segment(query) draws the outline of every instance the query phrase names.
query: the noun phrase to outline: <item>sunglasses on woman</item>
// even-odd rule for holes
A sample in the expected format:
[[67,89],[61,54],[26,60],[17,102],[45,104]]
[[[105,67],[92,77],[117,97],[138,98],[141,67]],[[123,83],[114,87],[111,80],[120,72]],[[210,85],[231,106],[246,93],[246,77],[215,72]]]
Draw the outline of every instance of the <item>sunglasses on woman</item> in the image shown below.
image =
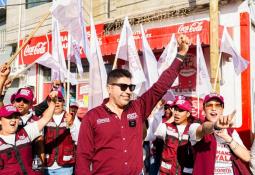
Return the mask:
[[14,100],[18,103],[21,103],[19,102],[23,101],[23,103],[28,104],[31,102],[23,98],[18,98]]

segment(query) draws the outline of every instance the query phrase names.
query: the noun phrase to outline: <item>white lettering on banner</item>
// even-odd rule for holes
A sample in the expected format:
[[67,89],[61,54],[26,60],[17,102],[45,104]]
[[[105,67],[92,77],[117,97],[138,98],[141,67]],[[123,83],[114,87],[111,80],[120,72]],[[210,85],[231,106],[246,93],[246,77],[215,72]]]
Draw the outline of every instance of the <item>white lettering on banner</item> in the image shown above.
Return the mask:
[[196,22],[192,23],[188,25],[183,24],[179,26],[181,27],[178,28],[178,33],[185,33],[194,32],[198,32],[202,30],[203,26],[203,24],[202,26],[203,22]]
[[46,48],[47,42],[39,42],[34,46],[27,45],[24,50],[24,56],[28,56],[35,55],[44,54],[46,52]]

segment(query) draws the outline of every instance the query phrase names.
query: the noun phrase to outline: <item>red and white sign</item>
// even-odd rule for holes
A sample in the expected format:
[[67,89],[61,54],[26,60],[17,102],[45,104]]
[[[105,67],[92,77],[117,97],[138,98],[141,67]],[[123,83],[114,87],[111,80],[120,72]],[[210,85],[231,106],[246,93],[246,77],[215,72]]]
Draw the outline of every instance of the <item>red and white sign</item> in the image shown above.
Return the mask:
[[[152,49],[160,49],[166,46],[168,43],[173,32],[177,35],[183,34],[188,35],[192,42],[195,46],[196,40],[196,35],[199,34],[201,39],[204,44],[209,44],[209,22],[205,20],[202,21],[199,21],[182,24],[174,25],[165,27],[155,28],[149,29],[145,31],[149,44]],[[33,37],[30,41],[21,52],[21,56],[23,59],[25,64],[29,64],[33,62],[41,56],[47,51],[51,53],[51,46],[52,38],[51,34],[48,34],[48,40],[46,35],[37,37]],[[95,26],[96,28],[100,45],[101,45],[102,55],[111,55],[116,53],[118,43],[120,36],[119,34],[113,35],[104,35],[104,24],[100,24]],[[134,31],[135,44],[138,50],[142,50],[141,31]],[[67,32],[61,32],[61,39],[64,51],[66,57],[68,41]],[[81,58],[86,58],[82,48],[81,50]],[[90,29],[91,28],[87,27],[88,35],[90,38]],[[222,35],[223,27],[220,27],[220,36]],[[22,41],[19,42],[22,43]]]

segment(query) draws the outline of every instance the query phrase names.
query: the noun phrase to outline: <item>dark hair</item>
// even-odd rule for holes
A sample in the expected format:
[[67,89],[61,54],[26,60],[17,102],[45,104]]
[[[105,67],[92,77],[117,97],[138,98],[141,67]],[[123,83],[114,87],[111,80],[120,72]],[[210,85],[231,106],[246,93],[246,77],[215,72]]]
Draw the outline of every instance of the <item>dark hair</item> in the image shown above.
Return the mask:
[[128,70],[124,69],[115,69],[113,70],[108,73],[107,80],[107,84],[110,84],[116,82],[119,78],[126,77],[131,79],[132,77],[132,75]]

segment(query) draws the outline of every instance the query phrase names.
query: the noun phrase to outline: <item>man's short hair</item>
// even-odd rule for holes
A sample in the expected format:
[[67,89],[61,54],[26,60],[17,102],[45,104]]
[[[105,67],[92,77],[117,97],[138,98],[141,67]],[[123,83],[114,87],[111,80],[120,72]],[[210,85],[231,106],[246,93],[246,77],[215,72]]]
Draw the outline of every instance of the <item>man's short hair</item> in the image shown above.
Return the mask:
[[132,75],[128,70],[124,69],[115,69],[113,70],[108,73],[107,80],[107,84],[110,84],[116,82],[119,78],[126,77],[131,79],[132,77]]

